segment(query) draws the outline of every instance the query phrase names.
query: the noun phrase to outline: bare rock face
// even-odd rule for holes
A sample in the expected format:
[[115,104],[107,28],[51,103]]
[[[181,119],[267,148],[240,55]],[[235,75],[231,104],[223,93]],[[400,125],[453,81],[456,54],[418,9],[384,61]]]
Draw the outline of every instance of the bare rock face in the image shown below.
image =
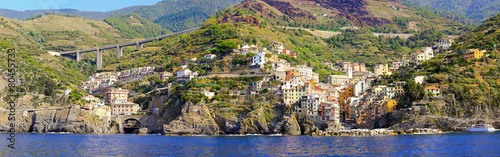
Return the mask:
[[312,135],[312,133],[320,131],[319,130],[315,125],[313,122],[307,120],[303,120],[300,124],[300,127],[303,135]]
[[301,135],[301,129],[299,124],[297,120],[294,116],[289,116],[291,117],[285,117],[284,120],[285,121],[282,134],[289,135]]
[[221,132],[218,126],[215,121],[212,117],[209,109],[206,105],[202,104],[196,105],[190,102],[189,102],[182,108],[181,115],[174,120],[167,124],[163,126],[165,136],[166,135],[187,135],[198,134],[217,135]]
[[496,121],[492,124],[495,129],[500,129],[500,121]]
[[[58,132],[81,133],[117,133],[116,127],[112,127],[97,119],[93,118],[89,111],[83,110],[79,108],[75,107],[69,107],[71,108],[66,108],[50,110],[40,110],[32,112],[26,113],[26,116],[15,117],[20,119],[16,121],[16,131],[21,132],[33,132],[37,133],[50,132]],[[0,131],[6,131],[3,126],[5,125],[0,123]]]
[[148,129],[146,128],[140,128],[138,134],[139,135],[147,135],[148,133]]

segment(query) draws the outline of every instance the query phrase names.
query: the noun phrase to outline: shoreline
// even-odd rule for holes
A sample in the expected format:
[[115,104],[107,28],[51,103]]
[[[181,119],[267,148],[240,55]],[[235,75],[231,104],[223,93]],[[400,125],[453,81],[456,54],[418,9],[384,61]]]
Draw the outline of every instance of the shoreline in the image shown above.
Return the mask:
[[[200,137],[209,136],[213,137],[217,136],[236,137],[240,137],[263,136],[273,136],[277,137],[282,136],[367,136],[390,135],[413,135],[413,134],[417,135],[434,134],[451,133],[458,132],[456,133],[464,132],[468,131],[448,131],[444,132],[438,129],[416,128],[416,129],[412,129],[401,131],[401,130],[375,129],[356,129],[348,130],[328,131],[324,131],[314,132],[310,134],[298,135],[276,134],[221,134],[217,135],[199,134],[168,134],[156,133],[142,134],[145,135],[150,135],[173,136],[191,136],[196,137],[196,136]],[[58,134],[62,135],[77,134],[102,135],[113,135],[126,134],[124,133],[113,133],[109,134],[99,133],[82,133],[60,132],[44,132],[40,133],[36,132],[16,132],[16,133],[39,134]],[[130,133],[134,135],[138,135],[140,134],[134,133]],[[8,132],[0,132],[1,133],[10,133]]]

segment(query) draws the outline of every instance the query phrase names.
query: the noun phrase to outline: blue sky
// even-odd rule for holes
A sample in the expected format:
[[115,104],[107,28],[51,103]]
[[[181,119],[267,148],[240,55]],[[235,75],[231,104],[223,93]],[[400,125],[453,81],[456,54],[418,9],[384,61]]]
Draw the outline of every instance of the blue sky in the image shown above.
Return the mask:
[[80,10],[83,11],[109,11],[119,9],[126,7],[138,5],[152,5],[162,0],[0,0],[0,8],[5,9],[9,9],[21,11],[29,10],[46,9],[67,9],[67,8]]

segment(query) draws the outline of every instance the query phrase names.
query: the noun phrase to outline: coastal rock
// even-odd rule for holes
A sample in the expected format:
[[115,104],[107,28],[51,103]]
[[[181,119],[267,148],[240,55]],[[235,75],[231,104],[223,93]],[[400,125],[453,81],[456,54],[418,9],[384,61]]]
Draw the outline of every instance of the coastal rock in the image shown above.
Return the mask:
[[496,121],[492,124],[495,129],[500,129],[500,121]]
[[285,122],[283,132],[283,134],[290,135],[300,135],[301,133],[301,131],[300,126],[297,120],[294,116],[289,116],[291,117],[285,117]]
[[[16,117],[16,132],[33,132],[37,133],[50,132],[57,132],[80,133],[104,133],[108,134],[113,133],[117,133],[116,127],[111,127],[107,124],[97,118],[93,118],[90,111],[83,110],[79,108],[71,107],[63,107],[65,108],[53,109],[41,109],[37,111],[30,112],[26,112],[24,116],[20,116]],[[2,126],[7,126],[7,123],[2,122],[0,125],[0,131],[7,131],[3,129],[2,130]]]
[[320,130],[315,126],[314,122],[312,122],[308,120],[303,120],[299,123],[300,125],[300,127],[303,135],[312,135],[312,134],[317,132]]
[[147,135],[148,133],[148,129],[146,128],[140,128],[138,134],[139,135]]
[[196,105],[190,102],[189,102],[182,108],[180,116],[175,119],[167,124],[163,125],[163,133],[167,135],[183,135],[198,134],[217,135],[221,132],[218,126],[215,121],[212,117],[210,113],[209,109],[205,104]]

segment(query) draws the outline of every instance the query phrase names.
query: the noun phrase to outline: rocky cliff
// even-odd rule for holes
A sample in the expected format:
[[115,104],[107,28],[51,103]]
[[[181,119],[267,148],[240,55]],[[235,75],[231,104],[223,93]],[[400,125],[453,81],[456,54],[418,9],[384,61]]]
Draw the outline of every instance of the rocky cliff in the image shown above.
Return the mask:
[[[51,109],[43,109],[35,111],[29,112],[26,110],[21,111],[16,113],[16,117],[15,126],[17,132],[35,132],[39,133],[46,132],[57,132],[80,133],[96,133],[109,134],[118,133],[118,130],[116,126],[112,126],[100,119],[90,113],[89,111],[81,109],[75,105],[71,107],[66,107]],[[8,117],[9,112],[5,111],[1,111],[0,116],[3,120],[0,120],[0,132],[7,131],[10,122],[5,119]]]
[[[309,134],[313,131],[317,131],[318,130],[313,123],[307,123],[299,124],[299,120],[297,120],[295,116],[288,112],[286,106],[273,106],[271,110],[264,106],[248,113],[227,108],[214,107],[204,103],[195,104],[191,102],[187,102],[182,108],[180,114],[172,120],[164,125],[164,134],[169,135],[180,135],[203,134],[212,135],[235,134],[275,134],[294,135]],[[304,132],[302,128],[307,129]],[[272,114],[272,118],[268,117]]]

